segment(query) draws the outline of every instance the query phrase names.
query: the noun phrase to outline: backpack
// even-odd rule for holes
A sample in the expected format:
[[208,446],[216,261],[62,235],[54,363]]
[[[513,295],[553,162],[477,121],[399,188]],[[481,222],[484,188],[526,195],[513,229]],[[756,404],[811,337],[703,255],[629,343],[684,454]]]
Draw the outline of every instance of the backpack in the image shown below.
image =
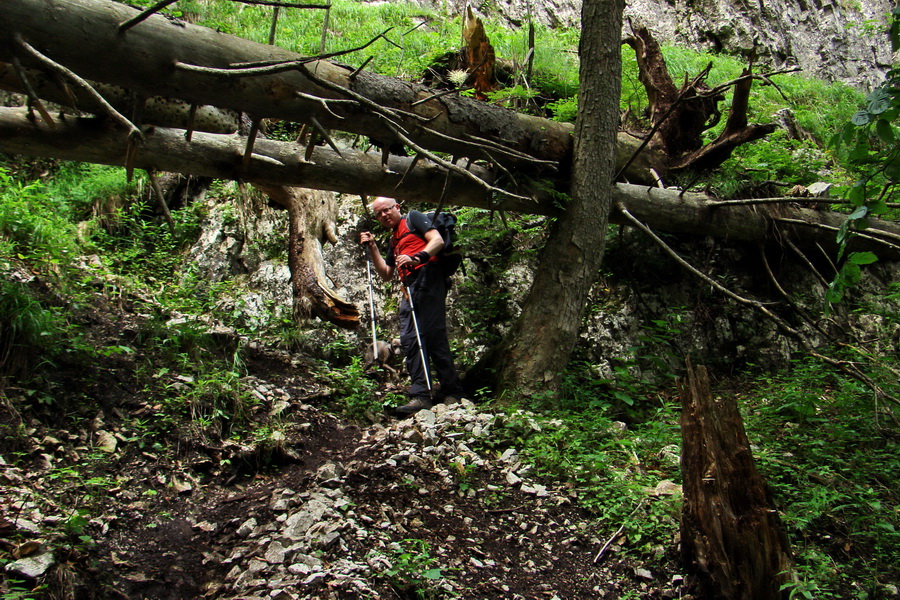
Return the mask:
[[444,241],[444,246],[438,254],[438,264],[442,267],[444,274],[448,277],[452,276],[462,266],[464,275],[463,257],[457,245],[456,216],[450,213],[444,212],[439,213],[434,221],[434,212],[430,215],[421,213],[417,211],[410,211],[407,215],[407,226],[410,232],[424,239],[424,232],[433,227],[438,231]]

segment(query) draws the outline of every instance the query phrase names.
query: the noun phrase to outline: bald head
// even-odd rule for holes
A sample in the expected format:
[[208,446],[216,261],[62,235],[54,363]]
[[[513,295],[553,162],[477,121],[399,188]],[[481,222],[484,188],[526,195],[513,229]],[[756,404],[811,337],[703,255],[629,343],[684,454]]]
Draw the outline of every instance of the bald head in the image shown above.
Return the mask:
[[398,203],[395,199],[386,197],[377,197],[370,205],[371,210],[380,224],[389,229],[393,229],[399,222],[401,217]]

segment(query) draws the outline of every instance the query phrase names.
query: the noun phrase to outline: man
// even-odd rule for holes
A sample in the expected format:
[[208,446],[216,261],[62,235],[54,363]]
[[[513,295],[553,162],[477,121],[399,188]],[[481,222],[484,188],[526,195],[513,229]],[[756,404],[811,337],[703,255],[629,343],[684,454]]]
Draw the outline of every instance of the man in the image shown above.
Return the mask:
[[[395,199],[379,197],[369,205],[379,223],[391,232],[390,243],[386,258],[381,255],[371,232],[365,231],[360,234],[360,243],[368,247],[376,272],[386,281],[398,275],[404,287],[402,300],[399,308],[401,345],[405,355],[405,362],[411,381],[409,391],[410,401],[397,409],[398,413],[408,415],[431,407],[434,400],[428,376],[429,364],[434,366],[445,401],[454,402],[463,392],[450,350],[446,328],[446,298],[448,282],[437,257],[444,244],[441,234],[433,227],[429,218],[418,211],[412,211],[405,217]],[[416,325],[422,346],[421,353],[417,337]]]

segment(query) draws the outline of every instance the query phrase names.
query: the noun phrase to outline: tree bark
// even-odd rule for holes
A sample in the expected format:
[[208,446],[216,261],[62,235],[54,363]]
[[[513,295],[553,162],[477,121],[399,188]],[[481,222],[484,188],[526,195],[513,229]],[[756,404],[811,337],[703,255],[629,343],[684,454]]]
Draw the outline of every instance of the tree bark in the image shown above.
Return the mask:
[[305,320],[313,316],[345,328],[353,328],[359,324],[359,312],[355,305],[344,300],[325,283],[328,279],[325,272],[322,248],[327,241],[335,245],[338,241],[335,229],[337,210],[333,195],[310,190],[269,184],[256,184],[270,199],[289,210],[289,263],[291,275],[294,318]]
[[[213,106],[197,106],[191,121],[191,106],[186,102],[175,99],[153,96],[145,100],[141,113],[142,123],[185,129],[190,126],[193,130],[215,133],[236,133],[239,127],[239,115],[234,111],[220,109]],[[59,78],[48,76],[46,72],[22,67],[22,72],[29,82],[34,93],[43,100],[67,107],[80,113],[103,114],[105,110],[96,99],[81,88],[68,87],[64,89],[59,86]],[[122,113],[129,113],[134,107],[135,98],[132,92],[120,86],[90,82],[92,86],[109,104]],[[0,89],[25,95],[27,89],[11,64],[0,62]]]
[[624,7],[623,0],[584,0],[582,4],[582,33],[579,50],[581,69],[571,196],[564,211],[557,219],[542,253],[541,262],[518,322],[505,342],[507,349],[498,371],[500,387],[529,393],[557,387],[559,375],[567,363],[578,334],[588,295],[603,257],[614,176],[616,134],[618,130],[621,58],[619,37]]
[[792,565],[790,545],[773,504],[767,484],[755,467],[744,427],[734,397],[712,397],[705,367],[694,368],[687,361],[687,381],[681,383],[682,472],[684,497],[681,528],[682,556],[691,590],[698,597],[713,600],[770,600],[787,596],[780,591],[781,585],[790,580]]

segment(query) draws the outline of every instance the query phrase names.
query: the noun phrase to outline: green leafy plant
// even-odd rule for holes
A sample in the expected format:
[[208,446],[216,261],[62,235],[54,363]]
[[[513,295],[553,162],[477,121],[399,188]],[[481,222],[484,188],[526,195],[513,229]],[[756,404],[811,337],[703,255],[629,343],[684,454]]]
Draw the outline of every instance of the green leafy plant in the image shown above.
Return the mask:
[[[867,228],[867,219],[871,216],[885,215],[888,211],[887,201],[896,194],[896,187],[900,179],[900,134],[895,124],[900,114],[900,69],[893,69],[888,72],[885,83],[871,92],[865,99],[865,103],[833,137],[830,143],[838,150],[847,147],[849,161],[862,175],[847,191],[846,197],[852,205],[852,211],[838,230],[837,239],[839,248],[837,257],[840,267],[826,294],[826,309],[842,300],[847,290],[857,284],[861,276],[860,267],[877,261],[877,256],[871,252],[848,252],[850,242]],[[893,52],[900,50],[900,6],[892,10],[890,36]]]
[[430,546],[425,540],[408,538],[389,545],[391,565],[384,573],[396,588],[400,591],[407,594],[412,593],[418,598],[425,599],[445,597],[447,595],[439,592],[437,584],[446,577],[443,570],[438,565],[438,559],[430,554]]
[[67,329],[59,314],[42,306],[22,283],[10,281],[0,282],[0,362],[3,366],[0,372],[0,377],[20,377],[19,383],[27,385],[36,368],[52,360],[62,347]]
[[354,356],[346,367],[329,370],[328,376],[335,389],[335,396],[339,400],[342,411],[348,416],[357,420],[371,420],[376,415],[383,413],[385,406],[385,400],[379,398],[377,381],[367,376],[364,370],[362,360],[359,356]]
[[897,578],[899,518],[893,509],[899,500],[895,488],[885,483],[900,475],[896,438],[883,435],[869,394],[857,381],[847,379],[816,360],[796,360],[790,371],[762,378],[755,387],[745,389],[741,399],[746,409],[745,427],[755,446],[754,454],[762,474],[766,477],[789,533],[797,562],[798,579],[789,587],[794,597],[862,597],[857,592],[879,596],[872,588]]
[[4,168],[0,167],[0,238],[7,247],[6,252],[23,260],[27,260],[44,269],[48,267],[66,268],[78,251],[77,238],[74,225],[66,218],[70,213],[66,204],[48,193],[46,188],[41,182],[23,183],[12,178]]
[[[0,581],[0,600],[37,600],[43,597],[43,593],[49,587],[45,584],[41,584],[31,587],[23,580],[16,579],[11,577]],[[3,561],[0,561],[0,566],[3,566]]]

